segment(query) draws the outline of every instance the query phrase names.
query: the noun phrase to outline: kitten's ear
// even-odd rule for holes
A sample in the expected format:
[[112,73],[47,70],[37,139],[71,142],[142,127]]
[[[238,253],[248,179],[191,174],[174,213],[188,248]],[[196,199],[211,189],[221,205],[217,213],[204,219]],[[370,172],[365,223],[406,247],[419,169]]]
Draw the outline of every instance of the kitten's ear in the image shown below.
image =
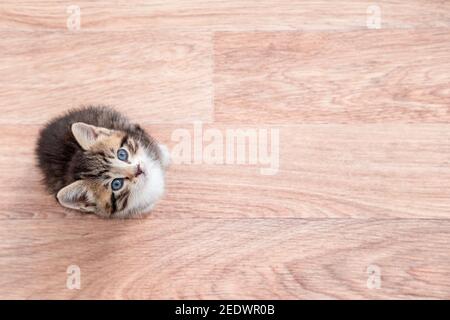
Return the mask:
[[57,194],[57,199],[59,203],[63,206],[71,209],[80,210],[86,212],[95,212],[96,207],[93,198],[92,193],[89,189],[86,184],[83,180],[78,180],[67,186],[61,189]]
[[75,138],[80,145],[84,150],[87,150],[100,139],[110,135],[113,131],[105,128],[98,127],[81,122],[78,122],[71,125],[71,130]]

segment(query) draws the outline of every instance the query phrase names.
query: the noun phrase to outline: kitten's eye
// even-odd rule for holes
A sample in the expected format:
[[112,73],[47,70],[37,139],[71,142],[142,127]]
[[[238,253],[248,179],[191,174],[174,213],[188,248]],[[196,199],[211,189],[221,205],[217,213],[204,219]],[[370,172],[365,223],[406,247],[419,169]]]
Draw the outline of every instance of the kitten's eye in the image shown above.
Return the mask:
[[124,183],[124,179],[122,178],[118,178],[114,179],[111,183],[111,186],[112,190],[116,191],[121,189],[122,188]]
[[119,160],[123,161],[127,161],[128,159],[128,152],[124,149],[119,149],[117,152],[117,156]]

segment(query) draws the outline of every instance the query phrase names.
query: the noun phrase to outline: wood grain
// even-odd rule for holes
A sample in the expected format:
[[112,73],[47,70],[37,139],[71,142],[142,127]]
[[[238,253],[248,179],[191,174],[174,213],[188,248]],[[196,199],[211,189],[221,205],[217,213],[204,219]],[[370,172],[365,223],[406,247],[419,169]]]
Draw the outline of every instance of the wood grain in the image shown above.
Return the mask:
[[[40,2],[3,0],[0,9],[0,225],[0,299],[355,299],[450,299],[450,2],[437,0],[387,1],[336,0],[300,1],[251,0],[81,1],[74,3],[58,0]],[[279,129],[279,172],[271,176],[261,175],[260,169],[267,165],[207,164],[173,164],[167,174],[167,193],[151,215],[143,219],[107,220],[63,210],[43,188],[33,152],[39,129],[52,117],[72,107],[89,104],[110,104],[128,116],[173,150],[175,129],[187,129],[192,138],[192,121],[203,121],[205,130],[250,129]],[[81,290],[66,289],[67,266],[75,264],[81,268]],[[66,26],[69,5],[81,6],[81,30],[71,32]],[[367,7],[373,4],[381,6],[381,30],[368,30]],[[380,289],[368,289],[369,267],[380,268]]]
[[[0,243],[0,287],[15,289],[1,291],[0,298],[75,298],[92,299],[115,298],[168,299],[179,298],[188,299],[283,298],[287,299],[326,298],[389,298],[393,299],[450,298],[450,221],[425,220],[420,222],[408,220],[369,221],[361,220],[237,219],[179,219],[171,220],[147,219],[142,221],[70,220],[7,220],[0,224],[2,239]],[[81,268],[81,290],[70,290],[66,288],[67,267],[74,264]],[[380,269],[381,289],[367,288],[367,268],[374,265]]]
[[116,31],[139,30],[175,30],[216,31],[220,30],[235,31],[266,30],[346,30],[367,28],[367,8],[375,3],[381,9],[381,27],[386,28],[415,28],[446,27],[450,26],[450,3],[446,1],[432,0],[397,1],[391,0],[368,1],[360,0],[321,0],[315,1],[293,0],[231,0],[227,1],[217,0],[208,1],[200,0],[181,1],[177,0],[135,0],[95,1],[79,0],[75,2],[56,0],[37,3],[29,0],[3,0],[0,12],[0,30],[66,30],[66,21],[70,15],[66,9],[71,5],[78,5],[81,10],[81,30],[86,31],[112,30]]
[[[450,125],[306,125],[280,127],[280,165],[278,173],[272,176],[261,175],[260,169],[269,165],[241,165],[173,164],[167,175],[168,183],[166,196],[153,213],[154,218],[229,218],[233,217],[262,218],[425,218],[450,219]],[[10,183],[0,185],[0,219],[44,218],[49,217],[84,218],[80,214],[63,210],[55,202],[54,198],[45,194],[44,188],[40,183],[41,176],[35,165],[33,151],[39,126],[15,126],[2,126],[0,130],[0,175]],[[192,131],[192,127],[164,126],[146,126],[146,129],[172,150],[177,142],[171,140],[173,130],[183,128]],[[204,131],[214,127],[224,133],[233,126],[204,126]]]
[[279,124],[326,123],[450,123],[450,93],[448,89],[450,81],[450,34],[447,29],[430,29],[432,30],[360,31],[342,33],[328,32],[302,33],[298,32],[216,33],[214,38],[215,66],[214,80],[215,92],[215,121],[234,123],[266,123]]
[[211,86],[212,68],[210,35],[205,33],[169,33],[135,32],[131,35],[125,32],[77,34],[44,32],[0,32],[0,109],[2,114],[0,123],[43,123],[50,118],[78,105],[97,104],[115,105],[119,110],[140,118],[142,123],[161,123],[199,120],[210,121],[213,111]]

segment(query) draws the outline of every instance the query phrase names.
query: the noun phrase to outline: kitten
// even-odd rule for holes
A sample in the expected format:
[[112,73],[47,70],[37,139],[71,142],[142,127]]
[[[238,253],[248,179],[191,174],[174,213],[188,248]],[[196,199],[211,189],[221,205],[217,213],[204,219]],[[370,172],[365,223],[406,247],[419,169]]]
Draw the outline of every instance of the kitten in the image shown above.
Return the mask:
[[54,119],[41,131],[36,150],[39,166],[44,175],[44,181],[50,192],[54,194],[61,205],[68,208],[96,214],[103,217],[117,217],[121,218],[148,212],[164,192],[164,172],[170,161],[167,148],[159,144],[138,125],[130,123],[127,118],[111,108],[103,107],[87,107],[68,112],[67,114]]

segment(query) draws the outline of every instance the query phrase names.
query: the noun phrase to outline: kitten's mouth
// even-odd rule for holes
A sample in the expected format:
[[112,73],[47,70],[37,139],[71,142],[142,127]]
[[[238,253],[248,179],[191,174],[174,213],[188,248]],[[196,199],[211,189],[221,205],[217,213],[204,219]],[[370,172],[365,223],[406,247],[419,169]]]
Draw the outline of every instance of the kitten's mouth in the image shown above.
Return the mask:
[[138,165],[135,173],[135,177],[137,177],[141,175],[142,173],[145,177],[145,171],[143,170],[142,169],[138,163]]

